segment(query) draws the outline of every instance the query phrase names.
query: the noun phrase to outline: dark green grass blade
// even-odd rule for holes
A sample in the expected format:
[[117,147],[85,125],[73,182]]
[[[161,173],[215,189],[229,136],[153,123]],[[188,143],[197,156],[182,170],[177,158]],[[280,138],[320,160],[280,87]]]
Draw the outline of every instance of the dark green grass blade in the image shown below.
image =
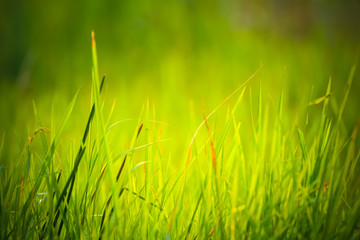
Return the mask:
[[[58,209],[66,194],[67,188],[68,188],[70,183],[75,176],[77,169],[77,168],[80,163],[83,152],[84,154],[85,147],[81,146],[80,147],[75,162],[74,168],[73,169],[60,196],[57,204],[55,210],[59,210]],[[91,122],[93,118],[95,111],[95,104],[93,104],[92,108],[85,130],[82,141],[82,145],[86,145],[85,144],[87,138],[90,127]],[[102,79],[100,91],[101,94],[102,87],[105,79],[105,74]],[[81,154],[81,158],[80,156]]]
[[[70,181],[72,182],[71,186],[73,186],[75,178],[76,171],[78,166],[85,151],[85,147],[82,146],[81,145],[77,156],[75,162],[74,167],[71,174],[70,175],[62,192],[61,193],[56,206],[55,209],[55,215],[56,213],[55,219],[53,223],[53,226],[55,226],[60,213],[58,211],[59,207],[61,203],[64,199],[67,192],[67,187],[68,189]],[[93,104],[87,123],[82,140],[82,145],[85,145],[86,140],[90,129],[90,125],[94,116],[95,110],[95,104]],[[105,74],[102,79],[100,91],[101,91],[105,80]],[[47,220],[42,229],[44,235],[45,228],[47,224]],[[68,199],[70,199],[72,188],[69,194]],[[58,179],[57,182],[59,182],[61,174],[60,174]]]
[[[95,102],[92,106],[92,107],[88,120],[83,137],[82,142],[84,145],[85,143],[90,129],[90,125],[95,113]],[[103,75],[100,87],[100,94],[101,94],[103,87],[105,79],[105,75]]]
[[[79,164],[78,164],[74,167],[73,171],[75,171],[75,173],[72,179],[72,180],[69,191],[67,198],[67,205],[69,204],[73,188],[76,176],[76,172]],[[77,162],[81,163],[80,162],[86,149],[86,147],[84,147],[81,151],[78,156]],[[58,234],[60,236],[63,224],[63,222],[64,218],[62,218],[59,229]],[[65,216],[67,212],[67,206],[65,206],[65,209],[63,215]],[[56,224],[55,221],[54,223]]]
[[189,225],[185,239],[188,239],[188,237],[191,231],[191,228],[193,224],[195,216],[200,205],[201,201],[203,198],[203,194],[201,191],[201,194],[199,198],[196,206],[191,219]]
[[[69,203],[72,192],[73,187],[78,167],[81,161],[83,155],[85,151],[86,147],[84,146],[90,129],[90,125],[95,113],[95,104],[93,104],[87,123],[84,133],[82,141],[82,143],[78,152],[73,169],[68,179],[58,200],[56,207],[55,206],[56,216],[53,225],[55,228],[60,212],[58,211],[60,206],[60,205],[64,199],[68,188],[71,181],[71,183],[70,188],[67,199],[67,203]],[[101,93],[105,79],[105,74],[102,79],[100,89],[100,93]],[[62,218],[60,225],[58,233],[58,235],[60,235],[63,223],[63,219]],[[67,211],[67,207],[65,207],[64,214],[65,215]]]

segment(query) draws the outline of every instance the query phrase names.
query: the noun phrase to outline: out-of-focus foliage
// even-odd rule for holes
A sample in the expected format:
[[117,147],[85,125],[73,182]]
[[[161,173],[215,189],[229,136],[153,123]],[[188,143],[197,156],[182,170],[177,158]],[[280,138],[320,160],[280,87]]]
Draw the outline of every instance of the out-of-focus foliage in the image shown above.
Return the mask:
[[[188,0],[166,1],[43,1],[31,0],[27,1],[1,1],[0,6],[0,113],[0,131],[14,142],[28,132],[26,123],[32,118],[32,100],[36,102],[43,113],[50,113],[52,105],[60,113],[80,86],[80,101],[87,109],[80,108],[78,112],[80,116],[87,111],[91,78],[90,31],[95,30],[97,37],[100,62],[100,72],[108,75],[109,88],[106,95],[112,100],[116,96],[121,113],[121,118],[136,117],[147,97],[154,102],[163,120],[176,124],[188,122],[189,102],[206,102],[210,109],[238,86],[262,64],[262,83],[266,92],[278,97],[283,79],[287,92],[285,101],[296,114],[296,107],[307,101],[314,85],[313,97],[320,97],[331,74],[335,91],[334,96],[339,96],[344,86],[351,67],[356,62],[359,51],[360,36],[360,21],[358,15],[360,9],[358,1],[214,1],[196,1]],[[353,127],[358,115],[358,108],[360,85],[356,74],[350,97],[346,122]],[[14,136],[15,129],[20,136]],[[197,104],[194,109],[200,110]]]

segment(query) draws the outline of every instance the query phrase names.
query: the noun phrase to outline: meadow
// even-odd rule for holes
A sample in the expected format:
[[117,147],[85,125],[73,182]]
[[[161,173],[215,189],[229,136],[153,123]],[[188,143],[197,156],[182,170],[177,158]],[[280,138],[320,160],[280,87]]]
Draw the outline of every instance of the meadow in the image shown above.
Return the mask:
[[[286,25],[274,30],[279,21],[270,24],[272,34],[261,25],[261,20],[250,27],[240,29],[218,12],[225,11],[233,22],[231,6],[211,4],[206,8],[200,4],[189,7],[180,1],[156,6],[165,13],[153,14],[153,6],[128,3],[121,7],[123,15],[117,16],[116,6],[90,3],[82,13],[85,20],[76,20],[70,16],[79,12],[80,2],[66,13],[75,22],[65,21],[61,14],[52,15],[37,8],[28,12],[31,19],[38,13],[49,21],[31,26],[28,39],[30,46],[14,77],[11,68],[0,73],[0,134],[0,239],[358,239],[360,235],[360,144],[358,137],[360,122],[358,106],[359,72],[357,63],[358,35],[326,26],[323,30],[309,29],[298,23],[296,33],[285,31]],[[20,51],[27,43],[18,40]],[[53,32],[49,31],[53,26],[64,26]],[[324,13],[317,9],[316,17]],[[75,31],[79,37],[71,37]],[[104,13],[111,15],[102,19]]]

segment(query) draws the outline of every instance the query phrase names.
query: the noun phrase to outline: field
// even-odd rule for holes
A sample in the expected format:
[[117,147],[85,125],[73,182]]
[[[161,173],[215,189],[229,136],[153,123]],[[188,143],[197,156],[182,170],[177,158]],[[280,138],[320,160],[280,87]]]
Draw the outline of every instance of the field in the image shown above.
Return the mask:
[[[210,2],[209,5],[179,1],[164,4],[158,0],[155,5],[129,3],[117,4],[104,1],[98,5],[92,2],[85,9],[77,2],[66,12],[61,5],[45,5],[58,10],[49,12],[27,5],[27,14],[10,17],[11,10],[0,12],[13,28],[3,28],[0,33],[7,34],[10,46],[2,51],[0,79],[0,206],[0,239],[358,239],[360,235],[360,145],[358,134],[360,125],[359,96],[360,87],[357,60],[360,38],[355,10],[360,4],[346,5],[333,1],[333,8],[310,1],[296,5],[267,5],[280,19],[265,14],[257,5]],[[30,28],[17,28],[20,21]],[[19,37],[12,47],[10,37]],[[339,6],[347,13],[334,11]],[[320,23],[324,19],[336,24]],[[12,9],[10,2],[6,7]]]

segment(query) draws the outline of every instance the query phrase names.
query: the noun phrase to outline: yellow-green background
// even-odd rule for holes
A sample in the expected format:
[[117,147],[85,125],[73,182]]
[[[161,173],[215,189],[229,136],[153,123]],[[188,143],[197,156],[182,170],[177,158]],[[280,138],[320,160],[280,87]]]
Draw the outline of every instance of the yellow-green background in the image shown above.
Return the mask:
[[[98,50],[100,74],[107,74],[104,96],[107,100],[104,107],[108,110],[116,97],[116,105],[112,122],[127,119],[138,119],[143,105],[149,100],[150,107],[155,110],[155,119],[169,124],[165,136],[176,139],[167,145],[174,155],[180,154],[185,155],[189,140],[202,119],[201,104],[209,112],[262,65],[260,76],[255,79],[256,83],[261,79],[265,100],[277,102],[283,80],[285,84],[285,112],[290,121],[296,120],[296,115],[306,104],[314,87],[312,99],[325,95],[328,78],[332,75],[334,98],[342,99],[343,90],[352,65],[356,63],[360,48],[360,4],[356,1],[213,1],[193,1],[189,0],[167,1],[20,1],[0,2],[0,132],[6,144],[5,153],[10,158],[20,149],[38,126],[34,119],[32,102],[36,102],[44,127],[50,127],[52,111],[56,125],[76,91],[80,89],[79,97],[70,123],[67,127],[64,138],[73,140],[80,139],[90,109],[91,77],[91,30],[95,31]],[[359,74],[356,73],[352,89],[344,117],[349,129],[353,128],[359,115],[360,91]],[[124,148],[130,140],[137,121],[129,121],[120,127],[118,139],[122,139]]]

